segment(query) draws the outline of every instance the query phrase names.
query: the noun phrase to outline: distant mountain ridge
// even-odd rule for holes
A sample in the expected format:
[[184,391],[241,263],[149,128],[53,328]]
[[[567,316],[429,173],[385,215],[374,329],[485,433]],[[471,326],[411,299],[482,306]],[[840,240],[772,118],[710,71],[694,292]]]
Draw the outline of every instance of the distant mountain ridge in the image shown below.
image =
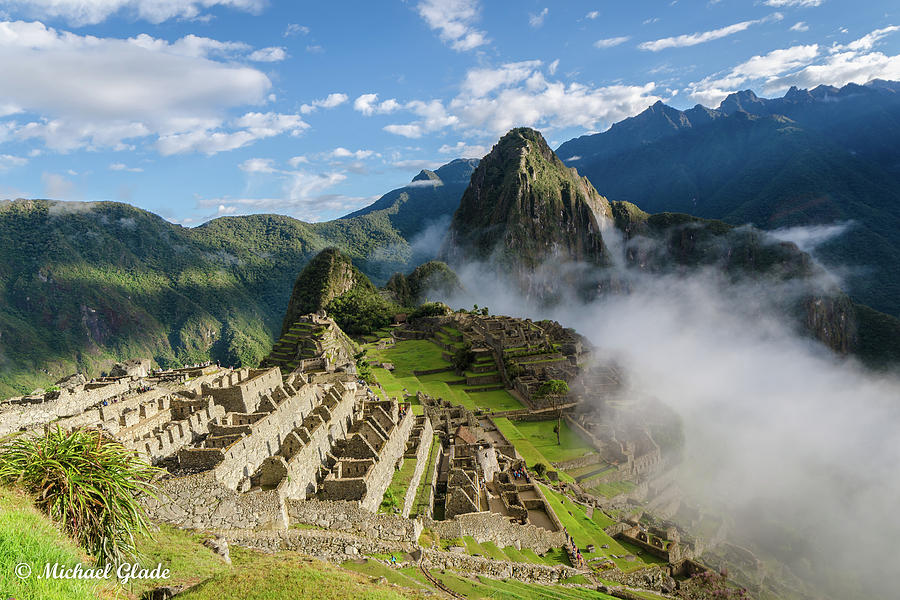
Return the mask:
[[900,143],[900,82],[874,81],[864,86],[849,84],[841,88],[822,86],[809,90],[790,89],[782,98],[764,99],[749,90],[729,94],[715,110],[698,105],[684,112],[658,102],[638,115],[613,125],[607,132],[569,140],[556,150],[566,165],[576,167],[607,197],[635,203],[648,212],[676,211],[737,224],[750,223],[765,229],[852,221],[846,233],[822,246],[816,255],[846,272],[847,289],[858,300],[895,315],[900,315]]
[[[409,185],[390,192],[370,206],[342,219],[313,224],[277,214],[217,218],[196,228],[183,228],[147,211],[125,204],[110,202],[77,203],[46,200],[0,201],[0,398],[28,392],[79,369],[94,377],[116,360],[148,356],[167,366],[213,359],[230,365],[255,364],[268,353],[278,335],[296,277],[311,258],[325,248],[336,247],[376,284],[383,284],[397,271],[407,272],[436,256],[439,243],[413,245],[417,234],[434,221],[448,223],[477,160],[456,160],[433,172],[423,172]],[[414,185],[427,178],[428,185]]]
[[[869,320],[870,309],[859,307],[838,290],[824,290],[815,280],[822,270],[793,243],[779,242],[758,230],[677,213],[648,214],[630,202],[609,201],[552,152],[539,132],[519,127],[506,134],[480,162],[454,216],[440,255],[453,268],[477,262],[533,300],[551,305],[567,298],[569,292],[589,300],[607,292],[628,293],[634,275],[639,273],[684,274],[703,268],[713,268],[733,280],[788,282],[797,290],[787,301],[771,298],[772,309],[792,313],[802,328],[838,353],[858,353],[874,363],[889,358],[900,361],[900,345],[889,338],[900,333],[900,321],[889,318]],[[666,120],[674,115],[665,107],[657,107]]]

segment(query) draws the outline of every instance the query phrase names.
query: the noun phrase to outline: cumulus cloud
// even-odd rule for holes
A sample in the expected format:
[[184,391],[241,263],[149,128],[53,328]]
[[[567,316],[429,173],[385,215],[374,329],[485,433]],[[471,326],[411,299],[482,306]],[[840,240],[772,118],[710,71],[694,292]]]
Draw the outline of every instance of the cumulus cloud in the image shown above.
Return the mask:
[[639,112],[660,98],[654,92],[656,85],[652,82],[640,86],[618,85],[594,87],[574,82],[568,84],[547,78],[541,61],[525,61],[505,64],[495,68],[479,68],[470,70],[461,85],[460,93],[445,104],[440,100],[393,103],[389,110],[378,110],[373,98],[359,104],[363,113],[406,111],[418,116],[415,121],[385,126],[386,131],[410,138],[417,138],[431,132],[451,128],[473,135],[495,137],[516,126],[528,126],[551,130],[555,128],[576,127],[593,130]]
[[691,97],[701,103],[709,105],[715,105],[730,93],[751,81],[766,80],[785,72],[807,64],[819,54],[819,45],[813,44],[774,50],[764,55],[757,55],[736,66],[726,73],[707,77],[700,81],[691,83],[687,88]]
[[[265,103],[272,82],[259,70],[235,62],[235,56],[244,56],[250,47],[239,42],[226,42],[190,35],[172,42],[142,34],[128,39],[83,36],[50,28],[39,22],[0,22],[0,80],[5,81],[0,93],[0,104],[7,114],[25,115],[8,133],[21,139],[40,139],[52,150],[67,151],[82,147],[124,149],[142,138],[158,137],[158,146],[170,153],[182,145],[188,150],[195,144],[177,144],[172,141],[198,140],[215,130],[221,142],[207,147],[236,148],[262,136],[258,126],[254,132],[227,130],[228,125],[240,126],[240,120],[227,117],[235,108]],[[283,123],[282,130],[294,132],[306,125],[295,120],[292,125]]]
[[772,21],[782,20],[783,16],[779,13],[774,13],[766,18],[744,21],[713,30],[658,39],[653,41],[644,42],[638,45],[640,49],[654,52],[669,48],[692,46],[723,38],[743,31],[754,25]]
[[596,19],[599,15],[599,11],[594,10],[596,11],[591,11],[586,14],[585,17],[587,19],[592,20]]
[[600,48],[608,48],[616,46],[626,42],[630,40],[630,36],[620,36],[614,37],[601,39],[597,40],[594,44],[595,47]]
[[273,159],[265,158],[253,158],[243,161],[238,167],[243,171],[249,173],[272,173],[276,171]]
[[307,114],[313,112],[319,108],[323,108],[328,109],[336,107],[347,102],[349,98],[345,93],[332,93],[324,98],[318,99],[313,101],[309,104],[302,104],[299,111],[303,114]]
[[0,0],[0,5],[12,13],[32,18],[60,18],[76,26],[97,24],[115,15],[141,19],[154,23],[159,23],[174,18],[195,18],[201,15],[202,10],[219,6],[257,13],[265,6],[267,0]]
[[235,130],[227,131],[212,129],[206,129],[160,136],[156,147],[163,156],[192,152],[211,154],[231,150],[245,146],[257,140],[271,137],[286,133],[297,136],[310,126],[298,116],[300,115],[250,112],[230,123]]
[[803,21],[799,21],[793,25],[790,29],[792,31],[804,32],[809,30],[809,26]]
[[816,44],[794,46],[789,48],[774,50],[764,55],[755,56],[727,72],[709,76],[699,81],[690,83],[686,90],[692,99],[707,105],[715,105],[729,93],[752,84],[760,84],[764,93],[778,93],[793,85],[802,88],[810,88],[819,85],[830,85],[841,86],[851,83],[864,84],[876,78],[892,80],[900,79],[900,55],[886,55],[874,49],[882,39],[900,30],[899,26],[887,26],[873,31],[846,44],[835,44],[826,49]]
[[343,147],[338,147],[328,153],[328,157],[338,159],[353,158],[361,160],[375,156],[379,156],[379,154],[372,150],[365,149],[361,149],[354,151],[349,150]]
[[416,10],[430,28],[437,31],[441,40],[449,45],[456,51],[468,51],[488,43],[485,32],[476,29],[473,24],[478,20],[479,4],[477,0],[423,0],[416,6]]
[[487,145],[470,144],[463,141],[460,141],[453,145],[444,144],[439,148],[438,152],[442,154],[448,154],[459,157],[468,158],[480,158],[489,153],[491,147]]
[[547,16],[549,12],[549,8],[545,7],[538,14],[529,14],[529,25],[533,28],[539,28],[543,25],[544,21]]
[[301,35],[307,35],[310,31],[309,27],[294,23],[290,23],[292,24],[288,24],[283,34],[283,37],[291,37]]
[[287,56],[286,50],[282,47],[268,47],[266,48],[259,49],[249,54],[247,58],[252,61],[259,62],[278,62],[284,60]]

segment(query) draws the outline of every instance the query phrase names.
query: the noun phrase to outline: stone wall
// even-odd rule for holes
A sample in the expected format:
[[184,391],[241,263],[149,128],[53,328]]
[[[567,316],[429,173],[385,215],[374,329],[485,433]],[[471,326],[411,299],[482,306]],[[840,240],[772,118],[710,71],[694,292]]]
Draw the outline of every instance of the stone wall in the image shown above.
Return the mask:
[[330,562],[339,563],[367,554],[395,554],[399,560],[403,553],[412,552],[414,548],[413,543],[390,541],[384,539],[359,537],[350,533],[309,529],[303,530],[292,529],[285,531],[226,531],[222,532],[230,544],[262,550],[267,552],[292,551]]
[[390,433],[388,439],[381,450],[379,458],[367,477],[367,492],[361,503],[363,507],[376,512],[392,479],[397,462],[403,455],[415,418],[412,412],[409,408],[404,416]]
[[313,525],[335,531],[342,531],[394,542],[403,542],[416,543],[423,528],[422,521],[403,518],[397,515],[374,513],[361,507],[354,501],[304,500],[287,499],[285,503],[290,524],[301,523]]
[[523,582],[553,584],[580,573],[577,569],[563,565],[554,566],[506,561],[499,561],[493,559],[427,549],[423,551],[422,565],[431,570],[437,570],[448,569],[472,575],[479,575],[496,579],[513,579]]
[[224,406],[227,412],[236,412],[249,413],[256,412],[263,395],[270,390],[282,384],[282,377],[279,368],[273,367],[269,369],[254,369],[235,371],[227,374],[211,384],[202,386],[202,394],[213,396],[216,403]]
[[346,423],[353,414],[355,403],[355,391],[337,383],[329,392],[326,401],[330,407],[327,412],[331,417],[329,421],[322,424],[312,432],[305,432],[310,437],[299,450],[284,462],[285,476],[278,485],[279,492],[282,496],[303,499],[316,492],[316,483],[318,471],[335,441],[335,436],[342,438],[346,435]]
[[165,479],[158,482],[156,498],[143,497],[141,501],[151,519],[190,529],[227,529],[286,528],[287,516],[277,491],[258,491],[242,493],[227,488],[217,481],[213,472],[209,471],[188,476]]
[[90,407],[127,392],[131,389],[131,380],[124,380],[89,389],[78,389],[72,390],[64,388],[57,392],[51,392],[40,398],[13,398],[0,405],[0,435],[5,435],[24,429],[38,426],[56,419],[80,414]]
[[402,517],[408,517],[413,507],[417,492],[427,465],[429,454],[433,443],[439,443],[434,440],[433,430],[430,419],[424,417],[423,424],[420,435],[419,442],[415,457],[416,461],[416,466],[409,484],[403,504]]
[[530,524],[522,525],[510,521],[508,517],[489,512],[479,512],[458,515],[450,520],[441,521],[425,520],[425,526],[434,531],[443,539],[452,539],[470,536],[480,543],[490,541],[499,547],[514,546],[518,548],[530,548],[541,555],[551,548],[562,547],[565,543],[565,534],[560,530],[553,532]]

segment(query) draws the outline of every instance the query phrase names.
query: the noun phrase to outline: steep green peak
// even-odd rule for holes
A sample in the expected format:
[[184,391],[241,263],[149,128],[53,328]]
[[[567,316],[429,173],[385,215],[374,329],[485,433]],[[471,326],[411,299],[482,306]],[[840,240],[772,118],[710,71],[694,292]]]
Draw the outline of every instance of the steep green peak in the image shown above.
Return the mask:
[[321,251],[305,266],[296,279],[282,326],[282,335],[287,332],[290,328],[301,316],[322,310],[335,298],[355,289],[374,292],[375,288],[367,276],[354,266],[350,258],[332,246]]

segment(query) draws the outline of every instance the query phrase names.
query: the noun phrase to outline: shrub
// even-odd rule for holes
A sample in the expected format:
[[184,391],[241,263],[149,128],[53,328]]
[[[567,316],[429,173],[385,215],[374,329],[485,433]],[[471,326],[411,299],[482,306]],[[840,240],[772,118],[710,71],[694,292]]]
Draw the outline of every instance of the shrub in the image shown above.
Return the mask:
[[160,471],[143,462],[131,451],[96,430],[80,428],[68,433],[57,427],[40,437],[15,439],[0,448],[0,482],[19,485],[32,496],[37,507],[62,524],[66,531],[86,550],[97,557],[101,563],[117,563],[135,554],[134,535],[148,531],[146,517],[136,497],[141,493],[152,494],[151,478]]
[[548,468],[546,464],[542,463],[536,463],[532,468],[535,473],[540,477],[544,476]]

